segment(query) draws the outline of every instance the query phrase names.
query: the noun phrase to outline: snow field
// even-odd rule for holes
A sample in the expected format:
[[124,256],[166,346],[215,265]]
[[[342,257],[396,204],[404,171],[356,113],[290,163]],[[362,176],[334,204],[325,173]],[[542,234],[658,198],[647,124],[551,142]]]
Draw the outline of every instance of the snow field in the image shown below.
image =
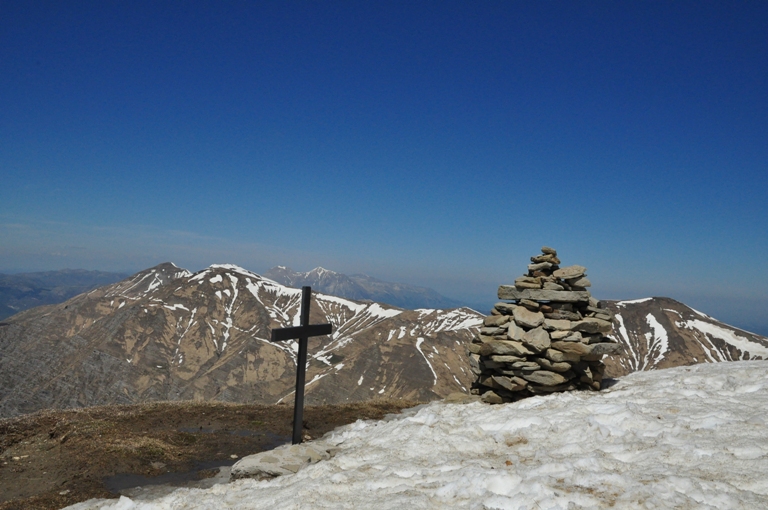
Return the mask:
[[104,500],[81,503],[71,509],[195,509],[326,508],[427,509],[438,508],[507,509],[688,508],[693,509],[768,508],[768,361],[751,361],[699,365],[631,374],[603,392],[575,392],[536,397],[505,405],[430,403],[378,422],[357,422],[329,433],[320,441],[340,449],[334,458],[307,467],[296,474],[265,481],[242,480],[204,490],[183,488],[155,501]]

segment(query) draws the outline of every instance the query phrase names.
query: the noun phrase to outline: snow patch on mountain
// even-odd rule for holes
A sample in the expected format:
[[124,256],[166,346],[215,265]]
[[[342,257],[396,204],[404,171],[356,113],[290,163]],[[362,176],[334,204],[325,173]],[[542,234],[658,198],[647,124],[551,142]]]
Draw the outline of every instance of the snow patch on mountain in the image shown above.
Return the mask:
[[737,334],[733,331],[708,322],[703,321],[696,319],[678,322],[678,326],[702,332],[704,336],[709,335],[714,338],[720,339],[737,348],[743,352],[748,352],[753,356],[757,355],[765,358],[768,357],[768,347],[751,341],[744,337]]
[[459,308],[447,311],[430,309],[416,309],[420,316],[417,320],[421,332],[427,335],[431,335],[439,332],[448,331],[477,328],[481,325],[483,320],[481,315],[468,308]]
[[[648,352],[644,361],[644,366],[649,366],[660,363],[669,349],[669,339],[666,331],[653,315],[649,313],[646,317],[647,322],[653,333],[646,333],[649,347]],[[649,361],[649,356],[653,356],[653,360]]]
[[361,421],[336,429],[315,444],[320,448],[337,448],[334,458],[308,466],[296,473],[265,481],[241,480],[207,489],[181,489],[156,500],[93,500],[75,505],[69,510],[168,510],[178,508],[197,510],[225,506],[231,510],[279,508],[360,508],[383,509],[421,508],[567,509],[582,508],[670,508],[735,509],[768,507],[768,429],[764,411],[768,404],[767,361],[750,361],[699,365],[631,374],[603,392],[569,392],[537,397],[506,405],[430,403],[378,421]]
[[415,346],[426,362],[430,369],[434,377],[434,381],[433,385],[437,385],[437,375],[432,365],[427,357],[424,353],[421,348],[421,344],[424,342],[424,338],[418,337]]
[[615,302],[617,306],[625,306],[631,304],[637,304],[649,301],[653,299],[652,297],[646,297],[648,298],[644,298],[633,300],[628,300]]

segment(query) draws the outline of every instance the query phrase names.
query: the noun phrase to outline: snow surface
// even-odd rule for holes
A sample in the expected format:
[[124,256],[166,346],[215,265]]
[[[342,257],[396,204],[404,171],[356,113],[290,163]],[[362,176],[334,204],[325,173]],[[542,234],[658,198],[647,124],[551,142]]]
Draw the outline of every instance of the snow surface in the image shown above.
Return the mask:
[[242,480],[205,489],[180,489],[156,500],[94,500],[75,505],[71,509],[156,510],[185,509],[337,508],[414,509],[437,508],[503,509],[694,508],[699,509],[768,508],[768,361],[749,361],[707,364],[631,374],[603,392],[572,392],[532,398],[504,405],[430,403],[377,422],[357,422],[328,433],[320,442],[340,448],[334,458],[306,467],[297,473],[267,481]]
[[630,300],[620,301],[616,303],[616,306],[624,306],[628,304],[636,304],[645,302],[654,299],[651,297],[646,297],[648,298],[643,298],[634,300]]

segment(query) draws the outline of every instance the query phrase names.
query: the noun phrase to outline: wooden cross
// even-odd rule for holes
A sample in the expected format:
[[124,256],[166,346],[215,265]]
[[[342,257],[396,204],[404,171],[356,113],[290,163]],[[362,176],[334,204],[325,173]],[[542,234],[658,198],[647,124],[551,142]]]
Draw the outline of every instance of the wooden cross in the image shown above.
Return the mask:
[[310,286],[303,286],[302,291],[300,326],[284,328],[272,329],[271,334],[271,341],[276,342],[295,339],[299,339],[299,349],[298,353],[295,396],[292,444],[298,444],[302,442],[303,407],[308,337],[332,334],[332,324],[309,325],[309,318],[311,291]]

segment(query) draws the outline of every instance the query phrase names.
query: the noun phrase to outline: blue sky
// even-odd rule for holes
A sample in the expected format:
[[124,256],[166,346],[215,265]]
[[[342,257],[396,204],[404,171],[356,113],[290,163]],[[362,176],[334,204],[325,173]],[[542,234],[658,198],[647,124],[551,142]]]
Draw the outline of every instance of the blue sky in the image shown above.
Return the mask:
[[497,285],[512,282],[543,244],[557,247],[564,264],[587,265],[597,298],[673,297],[728,322],[768,335],[768,2],[102,2],[5,2],[0,10],[0,272],[70,268],[135,271],[169,260],[194,271],[213,263],[235,263],[260,273],[279,263],[304,271],[319,265],[345,273],[362,272],[386,280],[425,285],[474,305],[493,304]]

